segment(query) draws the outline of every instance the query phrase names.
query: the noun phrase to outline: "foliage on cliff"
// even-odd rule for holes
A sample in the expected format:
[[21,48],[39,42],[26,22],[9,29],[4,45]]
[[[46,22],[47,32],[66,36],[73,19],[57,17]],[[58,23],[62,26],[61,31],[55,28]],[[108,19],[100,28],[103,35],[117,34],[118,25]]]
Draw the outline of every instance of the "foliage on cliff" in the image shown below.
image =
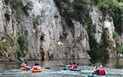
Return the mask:
[[116,30],[119,34],[123,32],[123,21],[122,23],[123,19],[123,10],[122,12],[123,8],[123,1],[121,0],[93,0],[97,2],[97,4],[103,13],[103,15],[110,14],[110,16],[114,17],[113,18]]
[[[103,24],[104,19],[107,14],[111,16],[108,17],[112,17],[115,26],[116,32],[114,32],[112,36],[113,38],[113,40],[117,40],[118,36],[123,32],[123,10],[123,1],[121,0],[53,0],[55,1],[57,6],[59,9],[60,13],[66,22],[63,25],[63,35],[62,33],[60,39],[66,40],[67,35],[68,35],[66,27],[66,25],[68,29],[69,28],[71,33],[73,33],[73,38],[74,38],[74,29],[75,31],[73,20],[76,21],[80,22],[84,28],[86,28],[88,36],[89,36],[89,42],[91,50],[89,54],[92,58],[108,58],[109,55],[108,50],[109,48],[113,49],[112,42],[109,38],[109,31],[110,30],[106,29],[101,30],[102,35],[100,44],[99,42],[98,44],[97,41],[95,38],[95,33],[97,33],[96,29],[97,29],[96,25],[94,23],[92,26],[92,20],[89,14],[90,11],[92,11],[91,6],[97,6],[101,10],[103,15],[101,15],[101,21]],[[33,8],[31,1],[19,0],[4,0],[5,6],[9,6],[9,3],[13,14],[13,12],[17,14],[17,17],[14,19],[17,19],[17,22],[20,22],[22,20],[19,20],[19,16],[29,16],[27,17],[31,18],[31,12],[32,6]],[[28,46],[27,40],[24,35],[20,35],[17,39],[18,39],[17,41],[18,45],[17,54],[18,57],[23,57],[26,55],[26,51]],[[33,28],[35,29],[39,28],[36,26],[41,24],[41,16],[37,16],[31,19],[33,24]],[[0,43],[0,50],[5,51],[6,51],[6,45],[9,45],[9,43],[11,47],[13,43],[11,42],[7,42],[3,43],[4,42]],[[116,47],[116,50],[121,53],[122,53],[122,45],[121,47],[118,43]],[[10,20],[11,16],[6,13],[4,15],[7,20]],[[75,45],[73,47],[76,45],[76,39],[72,39],[74,40]],[[56,16],[53,15],[53,17],[54,17],[58,18],[57,14]],[[18,26],[21,23],[17,23]],[[77,41],[79,40],[81,39],[77,38]],[[37,1],[40,3],[41,3],[41,1]],[[42,39],[43,38],[44,40],[44,37],[40,38]],[[35,30],[31,30],[34,31],[35,33]],[[42,13],[45,11],[43,8],[44,11]],[[31,32],[30,29],[29,31]],[[25,21],[24,19],[23,21]],[[14,22],[16,22],[15,20]],[[47,8],[46,10],[47,11]],[[13,23],[13,20],[12,21]]]
[[26,56],[28,44],[27,39],[23,36],[25,35],[20,35],[17,40],[19,46],[17,50],[16,49],[17,55],[18,59],[19,57],[23,57]]
[[123,51],[122,52],[123,46],[118,44],[117,41],[118,36],[122,34],[123,30],[123,21],[122,23],[123,19],[123,0],[94,0],[96,3],[98,7],[99,5],[100,10],[102,11],[104,16],[107,14],[109,14],[113,19],[114,24],[116,32],[113,33],[113,38],[115,39],[116,43],[116,50],[118,53],[122,53]]
[[89,0],[76,0],[73,2],[68,1],[70,0],[55,0],[56,3],[60,10],[64,10],[60,12],[61,14],[62,15],[67,17],[67,18],[76,20],[82,22],[80,23],[84,23],[85,20],[86,22],[86,16],[90,15],[89,14],[89,6],[91,5],[91,1]]
[[[101,44],[96,43],[95,36],[94,37],[95,31],[94,25],[92,25],[91,19],[89,15],[89,11],[91,6],[94,5],[98,6],[101,11],[102,11],[103,17],[105,17],[108,13],[113,19],[114,25],[116,30],[117,31],[113,33],[113,38],[116,39],[118,38],[118,34],[120,35],[123,31],[123,10],[122,12],[123,8],[123,1],[121,0],[53,0],[57,3],[56,4],[60,10],[61,15],[66,18],[70,20],[70,21],[73,20],[79,21],[81,23],[85,26],[86,26],[88,33],[89,37],[89,41],[91,49],[90,57],[91,56],[93,58],[108,58],[109,54],[108,55],[108,50],[106,50],[112,46],[112,41],[109,40],[108,34],[108,30],[104,29],[103,30],[102,36],[101,40],[102,38]],[[120,52],[121,48],[118,48],[118,52]],[[66,22],[69,23],[71,22]]]
[[28,10],[30,10],[32,6],[33,5],[29,2],[28,2],[25,4],[23,4],[23,0],[10,0],[10,2],[12,6],[12,8],[17,9],[15,10],[19,9],[17,10],[22,10],[25,15],[29,16]]

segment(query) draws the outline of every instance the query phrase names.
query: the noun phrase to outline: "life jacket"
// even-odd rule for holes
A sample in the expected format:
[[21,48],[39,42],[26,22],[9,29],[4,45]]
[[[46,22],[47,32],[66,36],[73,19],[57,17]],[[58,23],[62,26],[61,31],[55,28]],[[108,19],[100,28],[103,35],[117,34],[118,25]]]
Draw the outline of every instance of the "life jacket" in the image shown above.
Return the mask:
[[104,69],[101,68],[99,71],[99,75],[105,75],[105,73]]
[[72,64],[67,67],[72,68]]
[[33,70],[39,70],[38,67],[39,66],[35,66],[34,65]]
[[99,70],[95,70],[93,73],[97,75],[99,75]]
[[77,68],[77,64],[73,64],[73,68]]
[[24,62],[22,65],[22,68],[26,68],[26,64]]
[[98,75],[99,74],[95,71],[94,70],[94,74]]

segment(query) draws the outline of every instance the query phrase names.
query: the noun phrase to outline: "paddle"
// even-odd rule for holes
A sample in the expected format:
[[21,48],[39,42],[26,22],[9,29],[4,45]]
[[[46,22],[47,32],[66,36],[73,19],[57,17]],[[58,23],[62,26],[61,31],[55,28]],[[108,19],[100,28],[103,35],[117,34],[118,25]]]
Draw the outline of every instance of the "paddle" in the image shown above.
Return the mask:
[[18,58],[16,61],[20,63],[24,63],[25,62],[23,58],[19,57]]
[[60,66],[65,66],[63,67],[69,66],[62,63],[60,63]]

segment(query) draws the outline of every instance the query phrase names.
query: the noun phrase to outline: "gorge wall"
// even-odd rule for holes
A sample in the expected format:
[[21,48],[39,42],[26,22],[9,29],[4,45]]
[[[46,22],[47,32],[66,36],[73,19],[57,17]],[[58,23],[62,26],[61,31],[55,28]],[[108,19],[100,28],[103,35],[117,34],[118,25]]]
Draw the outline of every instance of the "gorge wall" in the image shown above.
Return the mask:
[[[90,9],[89,7],[88,15],[84,15],[88,18],[89,15],[90,19],[86,19],[90,22],[87,25],[85,20],[80,21],[75,19],[74,20],[73,13],[68,15],[67,9],[68,10],[72,13],[73,11],[74,6],[74,0],[68,0],[71,6],[69,8],[69,6],[66,2],[59,0],[7,0],[0,0],[0,60],[14,60],[18,59],[23,58],[27,60],[32,59],[30,60],[40,59],[44,60],[59,59],[71,59],[88,58],[93,57],[92,53],[97,54],[97,53],[91,51],[97,50],[98,53],[100,53],[99,49],[100,50],[105,51],[104,53],[110,57],[115,57],[116,55],[116,49],[115,51],[116,46],[116,42],[114,38],[113,37],[113,32],[115,32],[115,29],[112,17],[107,14],[106,16],[103,16],[102,12],[98,7],[93,5]],[[101,50],[102,46],[104,46],[103,49],[102,48]]]

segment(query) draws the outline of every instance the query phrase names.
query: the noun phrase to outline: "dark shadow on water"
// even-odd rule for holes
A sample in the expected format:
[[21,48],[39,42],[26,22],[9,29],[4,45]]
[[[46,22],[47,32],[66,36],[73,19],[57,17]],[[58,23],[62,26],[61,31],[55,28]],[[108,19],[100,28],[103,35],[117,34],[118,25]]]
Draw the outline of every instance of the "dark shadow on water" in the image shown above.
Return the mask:
[[109,59],[90,59],[90,62],[93,64],[99,63],[105,66],[105,64],[107,64]]
[[123,67],[123,62],[122,64],[123,59],[122,58],[118,58],[117,56],[116,61],[115,68],[118,69],[122,69]]
[[122,69],[123,67],[123,58],[111,58],[107,59],[90,59],[90,61],[92,64],[93,65],[99,66],[100,64],[106,67],[111,68]]
[[118,70],[119,69],[123,68],[123,65],[117,65],[115,66]]

